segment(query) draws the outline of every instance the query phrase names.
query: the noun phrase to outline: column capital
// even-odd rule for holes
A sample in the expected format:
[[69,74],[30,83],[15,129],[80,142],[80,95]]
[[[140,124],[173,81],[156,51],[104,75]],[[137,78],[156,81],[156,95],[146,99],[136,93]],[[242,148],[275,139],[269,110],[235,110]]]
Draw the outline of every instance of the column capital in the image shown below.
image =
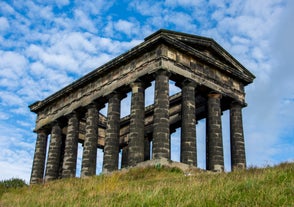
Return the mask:
[[209,98],[220,99],[222,98],[222,94],[221,94],[217,92],[213,92],[215,91],[211,92],[207,95]]
[[55,120],[53,121],[52,121],[50,125],[51,125],[51,128],[55,126],[59,126],[60,128],[60,124],[61,124],[59,120]]
[[120,99],[121,100],[125,98],[126,97],[127,97],[126,93],[115,90],[116,91],[114,91],[107,95],[107,99],[109,99],[113,97],[113,96],[117,96],[119,100]]
[[134,81],[135,82],[130,83],[130,87],[133,89],[135,87],[143,87],[145,89],[149,87],[150,85],[151,87],[151,83],[150,82],[146,82],[142,80],[141,79],[141,78],[138,79]]
[[97,101],[99,100],[94,100],[96,101],[93,101],[89,104],[85,106],[86,109],[93,108],[94,107],[98,110],[104,107],[106,105],[103,103]]
[[162,68],[158,70],[154,73],[154,76],[161,75],[165,75],[169,77],[171,76],[171,72],[166,69]]
[[191,86],[197,88],[197,86],[200,84],[198,84],[192,80],[191,80],[187,78],[186,78],[180,82],[176,82],[175,86],[176,85],[178,87],[182,88],[184,86]]
[[230,103],[230,107],[240,106],[242,108],[247,106],[247,103],[235,100],[234,100]]
[[44,127],[41,128],[37,130],[34,130],[34,132],[38,134],[43,133],[47,135],[50,134],[50,130]]
[[64,116],[68,119],[69,119],[73,117],[74,116],[76,116],[78,118],[80,115],[80,113],[75,110],[71,112],[68,114]]

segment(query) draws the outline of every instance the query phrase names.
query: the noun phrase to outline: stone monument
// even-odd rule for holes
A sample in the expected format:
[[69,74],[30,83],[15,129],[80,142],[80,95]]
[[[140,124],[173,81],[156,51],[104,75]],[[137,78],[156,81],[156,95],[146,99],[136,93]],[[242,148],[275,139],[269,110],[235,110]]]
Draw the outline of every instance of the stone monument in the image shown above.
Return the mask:
[[[82,143],[83,149],[81,172],[81,177],[96,175],[97,148],[103,149],[103,173],[118,170],[119,156],[120,150],[122,154],[121,167],[130,167],[151,159],[170,159],[171,153],[170,136],[177,128],[181,127],[180,162],[197,167],[196,125],[198,120],[206,119],[206,169],[213,171],[224,171],[224,163],[221,116],[223,111],[230,110],[230,137],[232,170],[245,168],[246,164],[242,118],[242,108],[246,106],[244,87],[253,82],[255,77],[243,66],[217,43],[213,39],[194,35],[166,30],[160,30],[146,38],[142,43],[123,54],[117,57],[43,100],[36,102],[29,106],[31,111],[37,114],[35,131],[37,135],[36,145],[30,182],[34,184],[61,178],[75,177],[76,173],[78,143]],[[131,98],[130,115],[120,118],[121,100],[131,91]],[[145,89],[155,80],[154,104],[145,107]],[[174,95],[169,96],[169,80],[173,80],[182,91]],[[107,117],[99,112],[108,103]],[[49,147],[47,152],[47,142],[50,137]]]

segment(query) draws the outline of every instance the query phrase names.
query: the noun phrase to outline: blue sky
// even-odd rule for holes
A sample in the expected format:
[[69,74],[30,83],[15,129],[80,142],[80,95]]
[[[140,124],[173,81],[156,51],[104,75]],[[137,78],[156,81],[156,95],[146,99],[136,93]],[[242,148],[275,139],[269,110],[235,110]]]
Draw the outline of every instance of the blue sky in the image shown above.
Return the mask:
[[[246,88],[246,99],[249,106],[243,110],[243,117],[248,165],[261,166],[294,160],[294,86],[293,82],[294,72],[293,64],[294,32],[294,2],[289,0],[194,0],[136,1],[86,0],[82,1],[56,0],[43,1],[11,0],[12,1],[0,1],[0,180],[15,177],[29,181],[34,151],[36,136],[33,132],[36,116],[29,110],[28,105],[36,101],[41,100],[101,65],[138,44],[147,36],[161,28],[179,31],[213,38],[257,77],[254,82]],[[198,150],[198,162],[200,167],[204,167],[204,151],[205,121],[200,121],[197,126]],[[229,130],[228,125],[228,112],[223,114],[223,129],[226,169],[229,170],[228,147]],[[173,149],[173,159],[178,160],[179,129],[172,137]],[[122,106],[123,114],[127,114],[129,99],[124,99]],[[98,153],[98,172],[101,165],[101,151]],[[79,165],[81,158],[81,146],[79,146]],[[171,91],[177,91],[172,85]],[[153,92],[151,87],[147,93]]]

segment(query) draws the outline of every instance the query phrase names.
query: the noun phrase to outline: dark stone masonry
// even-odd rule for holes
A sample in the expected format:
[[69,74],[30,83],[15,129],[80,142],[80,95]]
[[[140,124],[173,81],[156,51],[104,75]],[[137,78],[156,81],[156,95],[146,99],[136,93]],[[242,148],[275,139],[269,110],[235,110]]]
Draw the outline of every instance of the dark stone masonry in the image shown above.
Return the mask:
[[[98,68],[76,81],[48,97],[29,106],[31,111],[37,114],[35,131],[37,135],[36,145],[31,176],[31,184],[40,183],[61,178],[76,177],[76,171],[80,170],[81,177],[96,175],[97,149],[103,149],[103,161],[102,172],[106,173],[118,170],[120,162],[122,168],[135,166],[151,159],[171,159],[171,135],[177,128],[181,128],[180,157],[180,162],[197,167],[197,152],[196,127],[199,120],[206,119],[206,169],[212,171],[224,171],[224,157],[221,116],[223,111],[230,110],[230,126],[231,170],[246,169],[246,163],[242,116],[242,108],[246,106],[245,97],[245,86],[253,82],[255,77],[233,57],[212,39],[204,37],[166,30],[160,30],[146,38],[142,43]],[[127,93],[131,93],[130,115],[121,118],[121,101],[126,97]],[[154,96],[154,104],[146,107],[145,100],[145,90],[150,86],[152,81],[155,81]],[[82,143],[83,148],[81,169],[77,169],[78,143]],[[181,89],[179,93],[169,96],[171,80]],[[100,110],[104,108],[108,104],[107,115],[100,114]]]

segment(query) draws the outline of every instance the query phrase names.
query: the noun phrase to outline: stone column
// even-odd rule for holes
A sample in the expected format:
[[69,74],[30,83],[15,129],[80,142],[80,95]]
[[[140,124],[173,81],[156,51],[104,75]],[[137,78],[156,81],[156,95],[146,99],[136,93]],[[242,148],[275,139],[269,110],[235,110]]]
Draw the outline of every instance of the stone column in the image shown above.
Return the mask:
[[181,155],[180,159],[183,163],[195,166],[197,166],[196,139],[196,117],[195,112],[196,108],[195,103],[195,84],[192,82],[188,81],[184,81],[182,84],[182,110],[181,117],[182,115],[181,137]]
[[68,115],[68,121],[67,134],[65,142],[65,149],[63,165],[62,170],[62,178],[64,178],[75,177],[76,173],[77,156],[78,148],[79,125],[79,121],[76,112],[72,112],[72,113]]
[[95,103],[93,103],[87,106],[86,119],[86,124],[85,128],[86,128],[84,144],[83,149],[82,165],[81,170],[81,177],[91,176],[96,175],[96,166],[97,154],[98,134],[98,126],[99,116],[97,106]]
[[108,107],[107,124],[105,139],[104,151],[103,168],[103,172],[105,173],[117,170],[118,168],[119,146],[119,141],[120,119],[120,113],[121,99],[126,96],[122,96],[122,94],[113,92],[110,96],[108,103]]
[[243,132],[242,113],[242,106],[241,104],[237,102],[233,102],[231,105],[230,112],[230,131],[231,151],[231,167],[232,171],[239,169],[245,169],[246,167],[246,158],[245,153],[244,136]]
[[47,144],[48,133],[44,130],[40,130],[38,131],[37,132],[37,138],[36,142],[35,151],[32,169],[30,183],[33,184],[42,183],[43,181],[45,165],[46,154]]
[[[62,140],[61,145],[60,155],[59,168],[58,179],[61,179],[62,177],[63,165],[64,161],[65,149],[65,145],[66,135],[62,133],[61,135],[62,139],[60,140]],[[63,131],[63,129],[60,130]]]
[[62,144],[61,129],[58,122],[56,120],[52,127],[51,134],[49,149],[47,163],[46,168],[45,181],[49,181],[52,180],[57,179],[59,175],[60,157]]
[[145,89],[142,82],[138,81],[131,84],[132,90],[131,106],[130,123],[130,128],[128,154],[128,162],[129,166],[134,166],[139,163],[144,161],[144,129],[145,105],[144,98],[145,100],[144,91]]
[[159,70],[155,75],[155,95],[154,113],[153,146],[152,156],[154,160],[155,159],[163,158],[170,159],[170,143],[169,138],[170,140],[169,119],[169,72],[164,70]]
[[220,107],[221,94],[214,93],[208,95],[208,100],[207,109],[208,113],[206,121],[207,123],[207,144],[206,152],[207,154],[207,161],[206,159],[207,170],[217,171],[220,172],[224,170],[223,146],[222,139],[222,134],[221,113],[221,105]]

